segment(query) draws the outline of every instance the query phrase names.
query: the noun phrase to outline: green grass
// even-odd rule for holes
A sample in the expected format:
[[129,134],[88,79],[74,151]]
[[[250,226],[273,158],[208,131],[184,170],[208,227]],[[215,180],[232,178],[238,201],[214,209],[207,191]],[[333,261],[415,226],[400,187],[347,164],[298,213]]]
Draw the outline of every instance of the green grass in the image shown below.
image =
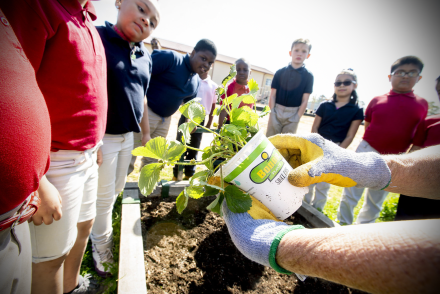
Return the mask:
[[[341,200],[343,188],[336,186],[332,185],[328,195],[328,199],[326,204],[323,210],[323,213],[332,220],[337,221],[337,211]],[[399,194],[389,193],[383,205],[383,209],[381,212],[379,218],[375,221],[378,222],[393,221],[396,213],[398,200],[399,200]],[[354,221],[356,221],[357,217],[362,206],[364,202],[365,190],[364,193],[354,210]]]
[[98,276],[94,269],[92,254],[91,241],[89,241],[82,263],[80,273],[81,275],[90,274],[97,279],[98,283],[105,286],[106,290],[102,293],[109,294],[116,294],[117,292],[118,267],[120,235],[121,221],[122,199],[122,193],[117,199],[115,203],[112,215],[113,223],[113,239],[114,243],[113,250],[113,255],[115,262],[110,268],[110,272],[112,273],[112,276],[107,278],[102,278]]

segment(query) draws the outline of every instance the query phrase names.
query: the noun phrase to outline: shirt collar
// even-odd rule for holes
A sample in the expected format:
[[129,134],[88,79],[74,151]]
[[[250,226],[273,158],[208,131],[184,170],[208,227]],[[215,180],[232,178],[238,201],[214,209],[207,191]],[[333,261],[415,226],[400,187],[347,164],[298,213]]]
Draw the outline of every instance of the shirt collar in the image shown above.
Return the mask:
[[290,70],[295,70],[299,72],[304,70],[305,69],[305,65],[304,64],[299,68],[295,69],[295,67],[294,69],[291,63],[289,63],[287,68]]
[[95,9],[91,1],[87,1],[87,2],[84,7],[84,8],[80,5],[78,1],[66,0],[58,0],[61,5],[67,10],[70,15],[75,15],[83,11],[85,11],[89,14],[92,21],[96,20],[97,18]]
[[338,108],[337,107],[334,101],[334,100],[329,101],[335,106],[335,108],[339,109],[346,106],[350,107],[354,107],[356,105],[349,102],[343,106]]
[[184,62],[188,70],[192,73],[194,73],[191,66],[190,61],[190,56],[191,55],[187,54],[186,55],[184,58]]
[[[114,30],[113,26],[114,25],[105,20],[105,27],[107,36],[111,39],[116,39],[121,41],[125,43],[129,43],[126,40],[122,39],[122,37]],[[144,54],[143,47],[144,47],[142,42],[139,42],[135,43],[135,45],[140,48],[140,52],[143,54]]]
[[412,92],[404,93],[397,93],[392,90],[390,90],[389,95],[392,96],[405,96],[411,98],[415,98],[414,90],[410,91]]

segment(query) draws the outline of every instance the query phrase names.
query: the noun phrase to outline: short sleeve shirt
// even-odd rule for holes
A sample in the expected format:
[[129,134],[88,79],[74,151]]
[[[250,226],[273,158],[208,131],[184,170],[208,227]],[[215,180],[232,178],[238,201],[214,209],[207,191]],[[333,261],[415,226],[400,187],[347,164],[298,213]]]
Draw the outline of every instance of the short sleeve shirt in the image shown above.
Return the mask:
[[0,9],[0,16],[2,24],[0,24],[0,91],[1,95],[0,102],[0,128],[1,132],[0,141],[1,150],[0,155],[0,215],[6,213],[19,205],[34,191],[38,189],[40,180],[49,168],[50,161],[49,157],[51,140],[51,129],[49,115],[45,101],[36,81],[34,69],[27,58],[8,20]]
[[370,102],[365,113],[365,121],[370,123],[368,127],[365,131],[363,139],[366,141],[381,154],[398,154],[407,151],[413,140],[418,125],[425,119],[428,109],[428,105],[427,101],[411,92],[403,94],[396,93],[392,90],[384,95],[373,98]]
[[13,1],[0,1],[1,8],[8,19],[24,51],[35,70],[38,84],[45,99],[49,111],[52,129],[52,137],[51,150],[74,150],[81,151],[89,149],[96,145],[102,138],[105,132],[107,108],[106,64],[104,48],[98,33],[91,22],[97,18],[93,5],[89,0],[83,8],[78,1],[66,0],[15,0]]
[[299,107],[302,102],[302,98],[304,93],[313,93],[313,88],[314,78],[312,73],[306,69],[304,65],[298,69],[294,69],[290,63],[289,65],[277,71],[272,81],[271,88],[276,89],[276,103],[286,107]]
[[206,115],[209,115],[211,111],[212,105],[212,104],[216,102],[216,90],[218,86],[214,81],[213,82],[209,76],[204,80],[200,80],[200,86],[197,93],[197,97],[201,98],[202,99],[201,103],[204,107],[205,109]]
[[[248,85],[241,85],[236,82],[236,79],[232,79],[234,80],[229,84],[228,84],[226,92],[228,97],[234,94],[237,94],[237,96],[241,96],[241,95],[250,93],[250,89],[249,89]],[[243,102],[242,101],[238,107],[239,108],[240,108],[244,106],[248,106],[252,109],[254,107],[254,103],[247,104]],[[223,93],[222,97],[221,104],[225,96]],[[231,120],[228,114],[227,119],[227,120]]]
[[153,64],[150,85],[147,92],[148,105],[154,113],[162,117],[168,117],[174,114],[178,109],[183,101],[195,98],[199,87],[199,78],[197,74],[193,72],[190,63],[190,56],[169,50],[154,50],[151,55]]
[[438,115],[433,115],[428,117],[420,124],[414,137],[413,144],[420,147],[427,147],[436,145],[440,145],[440,114],[436,114]]
[[342,142],[346,138],[347,134],[352,122],[356,120],[360,120],[362,121],[364,117],[363,113],[363,109],[354,104],[348,103],[338,109],[333,101],[328,101],[320,104],[316,112],[316,114],[322,118],[321,123],[318,129],[318,133],[326,139],[335,142]]
[[[139,124],[142,118],[144,110],[144,98],[146,95],[150,80],[150,75],[152,68],[152,64],[151,57],[143,42],[135,43],[132,49],[128,42],[122,39],[115,31],[112,24],[106,22],[104,26],[96,27],[104,45],[107,64],[107,78],[108,106],[106,132],[108,134],[121,134],[129,132],[140,132]],[[131,58],[133,54],[135,58]]]

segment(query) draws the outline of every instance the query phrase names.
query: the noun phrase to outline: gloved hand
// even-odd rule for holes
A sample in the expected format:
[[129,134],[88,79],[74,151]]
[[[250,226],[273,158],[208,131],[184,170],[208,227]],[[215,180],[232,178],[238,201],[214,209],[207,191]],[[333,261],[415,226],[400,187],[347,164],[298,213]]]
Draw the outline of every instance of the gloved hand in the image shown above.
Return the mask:
[[298,187],[305,187],[318,182],[325,182],[343,187],[350,187],[354,186],[371,188],[376,190],[385,189],[389,184],[391,180],[391,172],[385,161],[379,154],[372,152],[358,153],[342,148],[330,141],[326,140],[321,136],[315,133],[304,135],[280,134],[268,138],[294,169],[288,176],[288,179],[291,184]]
[[[252,207],[247,213],[232,213],[229,209],[225,200],[222,206],[223,216],[229,231],[229,233],[235,245],[241,253],[251,260],[266,266],[270,266],[278,272],[282,273],[291,274],[291,272],[280,267],[276,262],[276,254],[278,246],[283,236],[290,231],[297,229],[303,229],[304,227],[300,225],[296,225],[290,226],[278,220],[262,203],[251,196],[252,200]],[[299,279],[304,280],[306,276],[297,275]]]

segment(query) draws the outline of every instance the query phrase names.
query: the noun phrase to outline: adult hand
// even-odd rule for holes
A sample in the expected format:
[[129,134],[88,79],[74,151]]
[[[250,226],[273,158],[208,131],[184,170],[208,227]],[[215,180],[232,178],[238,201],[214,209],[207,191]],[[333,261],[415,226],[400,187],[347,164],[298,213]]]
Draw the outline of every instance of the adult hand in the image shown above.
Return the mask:
[[99,148],[97,152],[97,164],[99,168],[103,162],[103,154],[101,148]]
[[[300,225],[290,226],[280,221],[260,202],[251,196],[252,200],[252,207],[248,212],[242,213],[232,213],[229,209],[225,200],[222,206],[223,216],[229,231],[229,233],[235,245],[241,253],[251,260],[266,266],[270,266],[277,271],[281,273],[292,273],[278,266],[276,259],[276,253],[278,245],[284,235],[289,232],[296,229],[303,229],[304,227]],[[299,276],[300,280],[303,278]]]
[[386,188],[389,184],[391,180],[391,172],[385,161],[380,155],[373,152],[359,153],[342,148],[330,141],[326,140],[318,134],[297,135],[287,134],[281,134],[268,138],[294,169],[289,173],[288,178],[289,182],[294,186],[305,187],[318,182],[325,182],[343,187],[366,187],[378,190]]
[[151,140],[150,134],[143,134],[142,137],[141,142],[142,146],[145,146],[146,143]]
[[39,196],[41,200],[41,204],[39,208],[36,213],[32,216],[32,220],[35,225],[40,225],[43,223],[47,225],[52,224],[53,220],[57,221],[61,219],[62,215],[61,204],[61,197],[57,189],[47,180],[45,175],[40,182],[40,186],[38,190]]

